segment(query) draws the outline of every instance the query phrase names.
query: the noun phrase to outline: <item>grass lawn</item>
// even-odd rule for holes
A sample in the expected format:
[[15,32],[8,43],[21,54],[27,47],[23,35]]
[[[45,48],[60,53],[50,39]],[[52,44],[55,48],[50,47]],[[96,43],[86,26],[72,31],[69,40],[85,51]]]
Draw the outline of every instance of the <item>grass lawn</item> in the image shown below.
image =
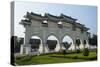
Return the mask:
[[61,54],[50,54],[46,55],[34,56],[26,56],[20,57],[16,57],[15,62],[16,64],[20,65],[24,65],[37,64],[45,64],[58,63],[64,63],[73,62],[77,62],[88,61],[97,60],[97,56],[96,52],[91,52],[90,51],[89,56],[83,56],[83,54],[81,53],[76,54],[78,53],[76,53],[63,55]]

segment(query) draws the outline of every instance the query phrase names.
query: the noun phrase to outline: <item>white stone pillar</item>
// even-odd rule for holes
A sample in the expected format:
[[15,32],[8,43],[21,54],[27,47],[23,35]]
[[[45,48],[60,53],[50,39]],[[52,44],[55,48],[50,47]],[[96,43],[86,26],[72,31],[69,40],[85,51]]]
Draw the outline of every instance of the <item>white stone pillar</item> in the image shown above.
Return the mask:
[[31,48],[29,42],[31,35],[31,31],[30,33],[29,26],[27,24],[25,27],[25,40],[24,44],[25,54],[28,54]]
[[25,48],[25,54],[29,54],[31,52],[31,48],[30,44],[29,44],[25,46],[26,50]]
[[90,46],[87,39],[86,41],[86,48],[90,49]]
[[24,52],[24,47],[23,43],[20,47],[20,54],[23,54]]
[[47,39],[43,40],[42,45],[42,49],[43,47],[42,52],[45,53],[49,53],[49,49],[47,44],[46,43],[47,40],[45,40]]
[[43,53],[43,46],[42,42],[39,46],[39,52],[40,54]]
[[76,38],[73,39],[74,49],[76,52],[77,48],[75,41],[76,43]]
[[62,48],[62,35],[63,35],[61,30],[63,29],[59,28],[59,34],[56,34],[58,39],[56,47],[57,47],[57,51],[60,51]]
[[61,48],[61,44],[58,42],[57,42],[55,50],[57,53]]
[[85,47],[84,43],[82,39],[80,39],[80,43],[81,42],[79,47],[82,51]]
[[44,46],[45,44],[45,53],[49,53],[49,49],[47,44],[45,42]]
[[40,44],[39,47],[38,51],[40,54],[45,53],[45,40],[44,42],[43,38],[40,39],[42,39]]
[[[46,41],[45,40],[41,40],[41,44],[39,46],[39,53],[46,53],[47,52]],[[43,38],[42,37],[42,39],[43,39]]]
[[46,53],[46,35],[47,35],[46,31],[47,29],[46,28],[42,28],[43,30],[42,40],[43,52],[44,53]]
[[43,53],[46,53],[46,46],[45,48],[46,44],[45,42],[41,43],[44,45],[42,45],[43,47]]

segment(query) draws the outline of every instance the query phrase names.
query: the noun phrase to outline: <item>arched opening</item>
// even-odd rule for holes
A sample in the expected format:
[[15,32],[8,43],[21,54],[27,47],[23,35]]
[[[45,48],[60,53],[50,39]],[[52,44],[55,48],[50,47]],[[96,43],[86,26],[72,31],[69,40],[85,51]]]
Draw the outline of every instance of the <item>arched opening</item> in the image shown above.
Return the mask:
[[30,39],[29,43],[31,47],[31,52],[37,52],[42,41],[40,37],[38,36],[32,36]]
[[87,43],[86,40],[83,40],[84,48]]
[[50,35],[47,39],[46,43],[48,47],[49,51],[51,51],[55,49],[58,42],[58,40],[54,35]]
[[[87,40],[83,40],[83,41],[84,48],[91,48],[92,47],[93,49],[93,46],[90,46]],[[94,46],[95,48],[97,47],[95,46]]]
[[74,48],[73,44],[73,40],[70,36],[66,35],[65,35],[62,40],[62,49],[71,50],[75,49]]
[[75,41],[76,47],[75,45],[76,49],[83,49],[84,45],[82,44],[82,40],[78,37],[77,36]]

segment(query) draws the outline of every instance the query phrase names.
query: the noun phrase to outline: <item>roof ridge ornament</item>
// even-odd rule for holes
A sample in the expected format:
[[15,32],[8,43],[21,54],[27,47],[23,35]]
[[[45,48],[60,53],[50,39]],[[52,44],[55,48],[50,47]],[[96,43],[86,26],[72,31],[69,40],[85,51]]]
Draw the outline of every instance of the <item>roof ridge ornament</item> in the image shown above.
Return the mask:
[[41,18],[41,14],[37,14],[37,13],[32,12],[30,13],[31,15],[40,16]]

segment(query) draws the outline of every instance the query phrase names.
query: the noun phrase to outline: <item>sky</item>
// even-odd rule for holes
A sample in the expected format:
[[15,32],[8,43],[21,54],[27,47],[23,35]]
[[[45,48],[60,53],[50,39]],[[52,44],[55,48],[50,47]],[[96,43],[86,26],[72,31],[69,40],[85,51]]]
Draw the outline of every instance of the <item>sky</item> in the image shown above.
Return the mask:
[[75,5],[63,4],[47,3],[43,3],[25,2],[21,1],[20,3],[20,1],[16,1],[15,4],[15,15],[14,20],[15,18],[14,23],[15,21],[14,27],[15,35],[19,37],[24,37],[25,34],[24,33],[25,30],[23,26],[18,23],[22,20],[20,19],[23,19],[23,16],[26,15],[26,12],[33,12],[39,14],[44,15],[44,13],[50,13],[50,14],[58,16],[62,13],[68,16],[70,16],[74,18],[78,19],[77,22],[83,24],[87,27],[90,28],[89,32],[93,34],[96,34],[97,32],[97,7],[95,6],[79,5]]

